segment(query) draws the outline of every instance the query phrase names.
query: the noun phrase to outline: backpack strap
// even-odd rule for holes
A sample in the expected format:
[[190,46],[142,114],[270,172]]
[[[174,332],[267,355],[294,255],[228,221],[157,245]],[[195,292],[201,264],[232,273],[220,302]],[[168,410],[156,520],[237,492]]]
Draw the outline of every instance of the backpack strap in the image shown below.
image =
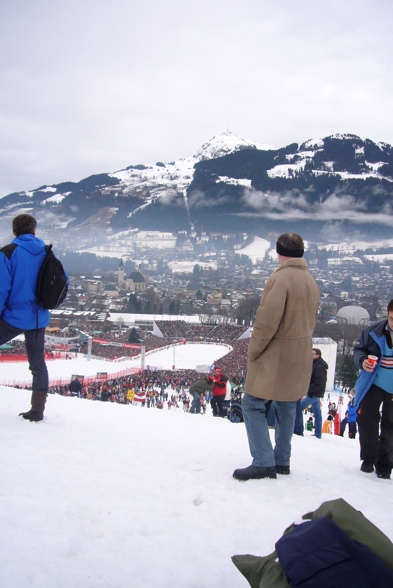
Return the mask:
[[14,243],[11,243],[7,245],[0,249],[0,253],[1,252],[10,260],[14,250],[15,250],[18,245]]

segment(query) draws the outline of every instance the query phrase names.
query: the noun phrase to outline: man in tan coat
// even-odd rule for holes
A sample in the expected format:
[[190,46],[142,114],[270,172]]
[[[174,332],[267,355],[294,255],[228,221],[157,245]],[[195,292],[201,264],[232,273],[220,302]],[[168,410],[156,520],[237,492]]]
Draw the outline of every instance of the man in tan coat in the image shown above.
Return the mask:
[[[304,250],[303,239],[295,233],[287,233],[279,237],[276,244],[279,266],[266,283],[254,325],[248,351],[248,361],[245,391],[242,400],[243,414],[253,463],[248,468],[234,470],[233,476],[240,480],[267,478],[276,478],[276,473],[290,474],[291,441],[296,413],[296,401],[306,395],[309,385],[312,367],[312,337],[319,305],[320,293],[317,284],[307,269],[307,264],[303,258]],[[270,406],[275,415],[275,448],[271,444],[266,416]]]

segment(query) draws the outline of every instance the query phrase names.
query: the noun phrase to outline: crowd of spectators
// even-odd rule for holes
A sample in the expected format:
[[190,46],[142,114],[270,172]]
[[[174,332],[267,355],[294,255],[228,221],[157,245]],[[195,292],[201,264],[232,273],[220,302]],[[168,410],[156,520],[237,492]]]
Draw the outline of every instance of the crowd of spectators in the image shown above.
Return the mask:
[[170,321],[166,321],[156,321],[156,324],[162,334],[164,338],[182,338],[189,339],[195,337],[195,333],[191,325],[184,320]]
[[[189,393],[190,385],[203,375],[193,370],[160,370],[154,371],[144,370],[139,373],[112,379],[103,382],[83,383],[79,397],[84,399],[130,405],[149,408],[168,409],[181,409],[187,413],[190,409],[191,399]],[[75,393],[71,392],[69,386],[54,386],[49,389],[49,394],[59,394],[65,396],[75,396]],[[201,395],[201,411],[203,415],[211,399],[209,395]],[[233,389],[233,394],[239,394],[240,386]]]
[[220,323],[211,329],[207,336],[210,340],[221,341],[236,341],[247,329],[243,326],[230,324],[228,323]]
[[244,326],[227,323],[222,323],[213,326],[209,325],[192,325],[180,319],[175,321],[156,321],[156,324],[164,338],[175,339],[185,339],[188,341],[205,339],[207,341],[235,341],[247,330]]
[[26,348],[24,340],[23,340],[16,339],[11,341],[2,348],[0,346],[0,355],[22,355],[20,356],[27,355],[27,353]]
[[[168,402],[175,406],[181,403],[189,403],[188,391],[192,382],[199,378],[200,374],[194,370],[159,370],[155,371],[145,370],[138,373],[100,382],[100,381],[84,384],[83,380],[80,397],[93,400],[109,401],[124,404],[129,404],[133,401],[135,393],[146,395],[146,400],[141,405],[162,408],[161,404]],[[69,386],[54,386],[49,389],[50,394],[56,393],[65,396],[70,396]]]
[[228,342],[232,348],[230,352],[218,360],[217,363],[221,368],[223,373],[228,376],[231,381],[237,385],[243,384],[245,379],[247,362],[247,354],[249,339],[245,339],[247,340],[233,341]]
[[[169,340],[158,337],[149,332],[143,333],[143,343],[142,343],[136,347],[128,347],[129,343],[127,334],[108,332],[99,335],[100,341],[108,341],[109,344],[93,342],[92,345],[92,356],[99,357],[109,360],[113,360],[121,358],[129,358],[141,354],[141,344],[145,347],[145,352],[163,347],[169,344]],[[88,353],[87,339],[82,345],[80,352],[84,354]],[[111,345],[111,343],[121,344],[123,345]]]
[[[140,354],[140,349],[134,348],[125,348],[121,347],[102,344],[93,342],[92,347],[91,354],[95,357],[99,357],[103,358],[107,360],[114,360],[123,357],[129,358],[134,356]],[[82,345],[80,352],[84,354],[88,354],[88,345],[86,340]]]

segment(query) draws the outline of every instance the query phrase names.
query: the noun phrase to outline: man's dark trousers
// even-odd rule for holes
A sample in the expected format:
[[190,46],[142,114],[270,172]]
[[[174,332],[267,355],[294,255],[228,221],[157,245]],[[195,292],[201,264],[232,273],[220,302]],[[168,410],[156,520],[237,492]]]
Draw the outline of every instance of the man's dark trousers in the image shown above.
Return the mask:
[[[357,419],[361,452],[360,458],[378,465],[382,467],[392,468],[393,464],[393,395],[386,392],[377,386],[372,385],[361,402],[359,412]],[[380,415],[380,409],[382,403],[382,418]],[[379,427],[381,421],[381,430],[379,433]]]

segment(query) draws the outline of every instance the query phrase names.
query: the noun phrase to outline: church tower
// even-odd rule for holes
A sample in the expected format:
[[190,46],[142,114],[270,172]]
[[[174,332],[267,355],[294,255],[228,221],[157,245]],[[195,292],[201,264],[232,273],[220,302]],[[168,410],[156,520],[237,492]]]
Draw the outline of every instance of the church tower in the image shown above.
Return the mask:
[[125,271],[123,261],[121,258],[118,271],[118,285],[122,287],[124,287],[125,283],[124,276]]

